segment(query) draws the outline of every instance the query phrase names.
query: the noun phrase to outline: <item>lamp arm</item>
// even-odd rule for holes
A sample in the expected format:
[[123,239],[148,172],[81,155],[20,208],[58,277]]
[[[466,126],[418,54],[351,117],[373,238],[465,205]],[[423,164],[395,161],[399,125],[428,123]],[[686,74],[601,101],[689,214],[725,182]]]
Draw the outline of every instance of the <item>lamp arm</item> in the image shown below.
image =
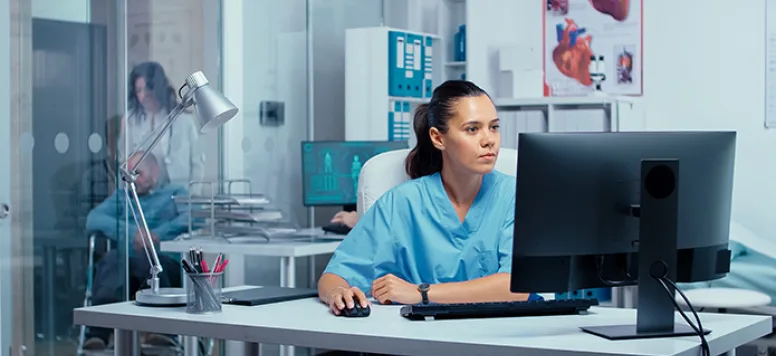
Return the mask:
[[163,268],[160,262],[152,240],[150,230],[147,224],[142,207],[139,201],[139,197],[136,189],[136,185],[133,181],[132,183],[127,183],[124,189],[128,204],[130,204],[130,208],[135,224],[139,228],[142,238],[143,247],[151,269],[151,278],[149,281],[149,285],[154,292],[158,291],[159,287],[159,280],[158,275],[163,272]]
[[[128,164],[129,158],[142,151],[143,153],[139,160],[135,164],[135,166],[139,166],[151,153],[161,140],[166,132],[167,132],[178,117],[183,113],[185,109],[192,105],[192,100],[187,96],[184,100],[177,104],[169,114],[165,118],[162,125],[158,126],[152,130],[151,134],[147,135],[137,148],[129,155],[125,159],[120,166],[120,170],[122,171],[122,179],[126,180],[124,176],[125,172],[127,176],[134,174],[134,169],[132,172],[128,172]],[[151,140],[150,144],[147,143]]]
[[[136,186],[137,174],[136,168],[148,157],[161,140],[164,135],[170,128],[175,121],[184,111],[190,105],[194,104],[189,95],[186,95],[182,101],[176,105],[173,109],[164,119],[160,129],[155,129],[145,138],[134,152],[131,153],[119,167],[119,171],[122,179],[126,184],[124,188],[126,197],[132,213],[135,224],[139,228],[142,235],[142,241],[145,253],[151,267],[151,278],[148,283],[154,293],[158,293],[160,286],[159,279],[159,275],[163,270],[142,208]],[[136,161],[131,170],[128,168],[129,159],[141,151],[143,152],[140,158]]]

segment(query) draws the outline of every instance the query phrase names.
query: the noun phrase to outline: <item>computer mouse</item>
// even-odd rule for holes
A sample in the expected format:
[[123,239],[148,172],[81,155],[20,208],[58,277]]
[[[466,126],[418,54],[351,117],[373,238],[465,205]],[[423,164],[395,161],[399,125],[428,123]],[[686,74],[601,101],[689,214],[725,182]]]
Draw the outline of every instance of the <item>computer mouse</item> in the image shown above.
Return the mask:
[[323,231],[328,233],[340,235],[347,235],[351,230],[352,229],[345,224],[343,223],[332,223],[322,227]]
[[371,308],[368,304],[366,307],[362,307],[360,303],[356,300],[353,308],[349,308],[345,307],[345,308],[341,310],[340,316],[351,318],[352,317],[368,317],[371,312]]

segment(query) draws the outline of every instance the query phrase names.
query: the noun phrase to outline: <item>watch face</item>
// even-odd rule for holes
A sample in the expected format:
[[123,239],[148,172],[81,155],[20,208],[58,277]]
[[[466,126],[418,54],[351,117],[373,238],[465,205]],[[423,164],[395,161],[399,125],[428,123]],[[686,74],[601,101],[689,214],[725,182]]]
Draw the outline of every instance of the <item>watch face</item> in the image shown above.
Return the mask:
[[420,291],[427,291],[430,287],[431,286],[427,283],[422,283],[424,284],[420,284],[419,287],[418,287]]

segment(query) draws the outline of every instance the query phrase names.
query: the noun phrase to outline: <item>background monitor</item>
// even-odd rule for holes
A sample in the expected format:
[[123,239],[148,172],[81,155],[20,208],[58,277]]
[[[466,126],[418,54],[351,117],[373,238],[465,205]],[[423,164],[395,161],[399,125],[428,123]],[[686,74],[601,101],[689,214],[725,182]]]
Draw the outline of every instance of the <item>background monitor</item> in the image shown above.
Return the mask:
[[566,292],[580,289],[639,284],[638,326],[588,331],[610,338],[653,337],[674,335],[682,331],[691,334],[695,332],[674,324],[673,286],[667,293],[664,284],[710,280],[723,277],[729,272],[730,256],[728,245],[736,138],[735,132],[622,132],[618,133],[564,133],[520,134],[518,142],[518,160],[511,290],[515,292]]
[[322,206],[355,205],[357,201],[357,188],[358,178],[361,168],[366,161],[375,155],[389,151],[408,148],[408,141],[304,141],[302,145],[303,198],[305,206]]

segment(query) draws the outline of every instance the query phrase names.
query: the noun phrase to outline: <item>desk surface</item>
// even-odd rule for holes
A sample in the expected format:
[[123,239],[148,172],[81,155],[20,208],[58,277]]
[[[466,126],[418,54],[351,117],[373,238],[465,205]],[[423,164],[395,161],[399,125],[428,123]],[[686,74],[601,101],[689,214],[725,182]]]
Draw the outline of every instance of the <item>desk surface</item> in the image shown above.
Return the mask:
[[338,247],[341,241],[332,239],[325,239],[314,241],[302,241],[290,239],[277,239],[267,242],[257,240],[256,242],[238,242],[228,243],[223,240],[213,239],[187,239],[185,240],[178,240],[161,242],[160,249],[166,252],[179,252],[184,253],[188,252],[191,247],[196,247],[200,248],[207,253],[218,253],[257,256],[288,257],[300,257],[321,255],[331,253]]
[[[399,306],[373,306],[372,315],[367,318],[345,318],[332,316],[326,307],[314,298],[254,307],[245,307],[225,305],[220,315],[189,315],[181,308],[151,308],[125,303],[74,309],[74,324],[169,334],[179,334],[247,342],[294,345],[326,349],[412,355],[516,355],[552,355],[567,351],[575,355],[699,355],[699,337],[689,337],[619,341],[611,341],[581,332],[579,326],[631,324],[635,323],[635,309],[592,308],[590,315],[426,321],[410,321],[399,316]],[[771,319],[767,316],[713,314],[701,313],[703,326],[713,331],[707,338],[713,355],[724,352],[765,335],[771,332]]]

